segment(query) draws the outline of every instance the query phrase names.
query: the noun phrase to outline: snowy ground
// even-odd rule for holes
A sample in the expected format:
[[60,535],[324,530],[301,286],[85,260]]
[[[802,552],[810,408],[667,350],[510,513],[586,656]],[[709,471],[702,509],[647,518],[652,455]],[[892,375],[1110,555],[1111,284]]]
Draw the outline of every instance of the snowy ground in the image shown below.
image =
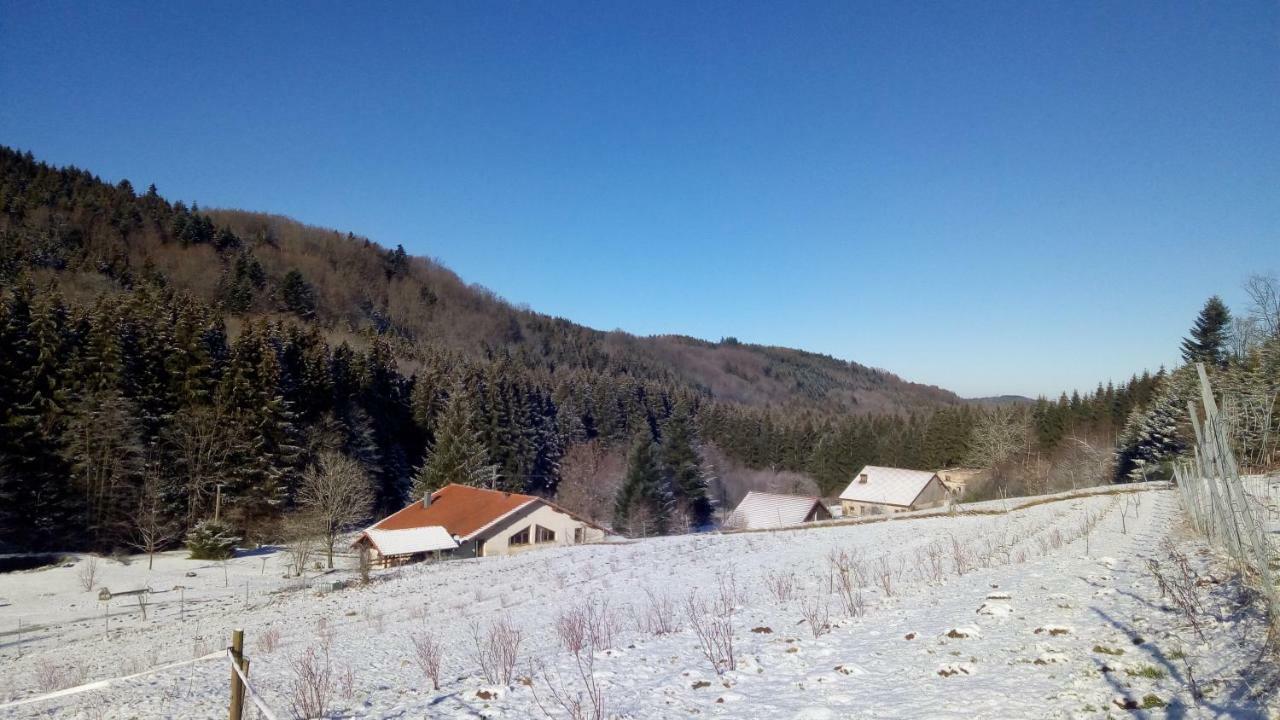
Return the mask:
[[[289,718],[294,659],[309,648],[329,645],[333,683],[331,717],[422,718],[546,718],[537,701],[561,718],[548,694],[548,676],[575,688],[572,661],[554,633],[558,613],[588,601],[608,604],[618,627],[612,646],[594,661],[609,718],[855,718],[1276,717],[1276,670],[1263,654],[1265,624],[1228,569],[1189,534],[1172,490],[1152,490],[1055,500],[1003,514],[936,517],[776,532],[688,536],[540,551],[514,557],[453,561],[386,571],[372,585],[325,592],[283,577],[288,559],[268,550],[221,565],[164,554],[149,573],[143,556],[127,564],[100,560],[97,583],[116,592],[149,586],[155,591],[144,621],[132,598],[112,600],[109,632],[101,602],[80,586],[78,565],[0,575],[0,718],[225,718],[229,668],[223,660],[207,660],[112,684],[104,689],[7,708],[4,702],[204,655],[225,646],[232,627],[245,628],[254,684],[281,718]],[[718,673],[700,651],[683,607],[690,592],[711,600],[730,579],[736,587],[734,626],[736,668]],[[516,674],[533,679],[500,687],[480,677],[470,632],[504,618],[524,632]],[[1169,546],[1187,555],[1199,581],[1203,641],[1157,585],[1147,559],[1172,574]],[[831,551],[863,558],[865,614],[851,618],[829,584]],[[411,637],[434,632],[446,648],[441,691],[433,691],[415,662]],[[651,597],[672,599],[675,633],[656,635],[643,628]],[[794,574],[794,597],[779,601],[765,580]],[[830,628],[815,638],[805,614],[828,607]],[[349,570],[322,578],[354,580]],[[1126,700],[1148,708],[1121,709]]]

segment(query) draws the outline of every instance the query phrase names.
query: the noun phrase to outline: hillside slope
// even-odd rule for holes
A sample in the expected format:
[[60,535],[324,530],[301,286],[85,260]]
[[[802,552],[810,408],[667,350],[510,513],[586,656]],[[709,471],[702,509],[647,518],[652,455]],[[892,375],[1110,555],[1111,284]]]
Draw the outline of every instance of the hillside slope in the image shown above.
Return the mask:
[[[294,698],[299,659],[309,657],[333,679],[322,691],[330,717],[564,718],[550,696],[552,686],[573,698],[592,677],[606,717],[664,720],[671,718],[999,718],[1100,717],[1116,706],[1167,707],[1168,717],[1263,717],[1276,700],[1274,663],[1259,662],[1267,635],[1261,604],[1202,542],[1184,534],[1177,496],[1169,490],[1144,489],[1136,493],[1041,499],[1006,514],[953,516],[757,533],[698,535],[542,550],[510,557],[457,560],[376,571],[376,582],[362,586],[355,571],[344,568],[324,578],[350,581],[341,591],[318,592],[287,576],[288,554],[269,549],[219,565],[169,553],[149,575],[142,557],[128,564],[103,561],[99,578],[110,587],[186,585],[185,610],[176,594],[153,594],[147,619],[122,600],[112,606],[112,653],[101,652],[103,623],[76,578],[86,562],[0,577],[0,594],[12,601],[0,619],[37,624],[0,684],[0,718],[79,718],[88,710],[139,718],[214,717],[226,709],[227,669],[223,656],[165,669],[224,646],[231,628],[244,628],[255,690],[282,717]],[[503,622],[521,633],[511,680],[485,679],[472,636]],[[1202,604],[1196,629],[1170,607],[1152,567],[1169,572],[1180,557]],[[602,619],[579,665],[560,640],[577,611]],[[439,642],[443,655],[439,690],[419,670],[414,642],[426,636]],[[35,700],[37,692],[154,669],[88,693]],[[727,629],[734,656],[700,644],[694,621]],[[828,579],[841,561],[868,581],[845,594]],[[5,708],[6,700],[35,702]]]
[[444,347],[472,359],[507,353],[525,366],[548,369],[586,369],[678,383],[718,399],[755,406],[794,406],[838,412],[895,412],[959,403],[957,395],[936,387],[908,382],[886,371],[799,350],[726,342],[714,343],[678,336],[640,337],[591,329],[568,320],[514,307],[484,287],[468,284],[440,263],[388,249],[357,235],[309,226],[281,216],[232,210],[206,210],[164,200],[153,188],[139,195],[127,180],[112,186],[83,170],[51,168],[28,155],[0,147],[0,277],[11,277],[21,269],[33,270],[72,299],[87,300],[131,287],[151,275],[239,317],[296,317],[320,325],[332,339],[355,340],[369,332],[395,340],[399,356],[409,361],[425,345]]

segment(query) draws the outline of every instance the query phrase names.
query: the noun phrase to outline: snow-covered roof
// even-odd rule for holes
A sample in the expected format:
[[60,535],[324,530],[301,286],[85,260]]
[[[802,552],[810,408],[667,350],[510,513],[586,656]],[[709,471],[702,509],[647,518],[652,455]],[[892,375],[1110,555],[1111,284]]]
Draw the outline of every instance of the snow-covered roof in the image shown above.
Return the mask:
[[[839,499],[856,502],[909,507],[935,476],[935,472],[876,466],[864,466],[854,477],[853,480],[841,494]],[[866,482],[861,480],[865,474]]]
[[825,518],[829,515],[819,498],[750,491],[743,499],[726,521],[727,526],[739,529],[760,529],[781,527],[803,523],[818,506],[820,515]]
[[427,526],[412,528],[386,530],[374,528],[366,529],[364,533],[381,555],[388,556],[404,555],[441,550],[456,549],[458,544],[443,526]]

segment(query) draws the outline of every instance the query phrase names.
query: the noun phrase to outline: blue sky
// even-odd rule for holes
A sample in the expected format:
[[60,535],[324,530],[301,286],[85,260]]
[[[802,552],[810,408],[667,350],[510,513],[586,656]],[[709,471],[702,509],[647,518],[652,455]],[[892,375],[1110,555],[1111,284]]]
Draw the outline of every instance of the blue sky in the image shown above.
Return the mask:
[[1156,3],[656,3],[243,3],[31,3],[0,1],[0,142],[143,187],[153,182],[171,199],[278,212],[434,257],[513,302],[603,329],[685,334],[800,347],[876,366],[965,394],[1051,394],[1175,362],[1178,342],[1208,295],[1242,306],[1241,282],[1249,272],[1280,269],[1280,6],[1272,2]]

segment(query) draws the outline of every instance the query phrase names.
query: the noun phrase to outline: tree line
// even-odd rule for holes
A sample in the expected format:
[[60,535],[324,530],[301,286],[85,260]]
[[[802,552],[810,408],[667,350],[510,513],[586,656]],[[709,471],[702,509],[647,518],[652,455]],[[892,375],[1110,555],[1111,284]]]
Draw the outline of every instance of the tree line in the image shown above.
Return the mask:
[[883,372],[848,375],[905,403],[854,414],[859,401],[829,402],[827,391],[856,392],[804,354],[772,348],[749,354],[734,341],[720,344],[743,362],[734,379],[768,375],[794,385],[797,401],[762,406],[724,399],[630,339],[599,334],[571,323],[508,308],[429,262],[330,231],[306,236],[322,254],[287,253],[292,226],[255,216],[166,201],[152,186],[139,195],[126,180],[112,186],[77,168],[51,168],[26,154],[0,149],[0,446],[0,545],[17,549],[53,547],[103,549],[173,544],[216,512],[228,525],[210,536],[279,540],[281,521],[312,505],[326,467],[368,486],[367,521],[451,481],[553,497],[630,535],[675,532],[705,524],[717,499],[717,469],[707,461],[709,444],[742,466],[807,474],[824,494],[835,493],[863,463],[934,469],[972,463],[998,467],[1013,452],[1051,457],[1076,451],[1080,438],[1113,440],[1163,384],[1163,373],[1026,405],[979,406],[953,402],[943,390],[909,387]]

